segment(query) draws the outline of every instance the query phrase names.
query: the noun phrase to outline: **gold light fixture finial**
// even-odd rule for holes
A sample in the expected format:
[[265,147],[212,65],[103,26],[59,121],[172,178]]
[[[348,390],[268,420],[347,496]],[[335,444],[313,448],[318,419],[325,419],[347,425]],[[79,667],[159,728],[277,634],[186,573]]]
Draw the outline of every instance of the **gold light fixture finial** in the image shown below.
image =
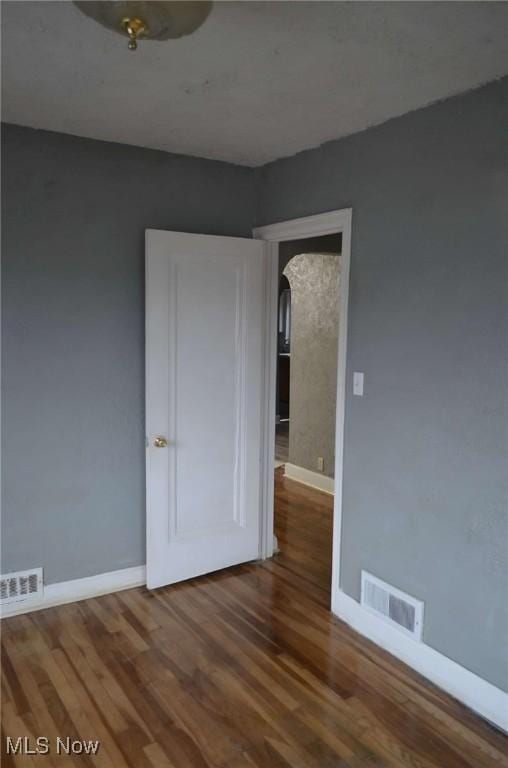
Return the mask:
[[128,36],[128,49],[137,50],[139,39],[160,41],[179,38],[191,34],[203,24],[210,12],[213,3],[208,0],[187,0],[183,2],[176,0],[103,0],[96,1],[90,0],[80,1],[75,0],[74,4],[78,7],[80,11],[103,26],[115,32]]
[[121,22],[122,27],[129,37],[128,48],[131,50],[137,50],[137,39],[148,35],[149,31],[148,27],[142,19],[135,17],[124,17]]

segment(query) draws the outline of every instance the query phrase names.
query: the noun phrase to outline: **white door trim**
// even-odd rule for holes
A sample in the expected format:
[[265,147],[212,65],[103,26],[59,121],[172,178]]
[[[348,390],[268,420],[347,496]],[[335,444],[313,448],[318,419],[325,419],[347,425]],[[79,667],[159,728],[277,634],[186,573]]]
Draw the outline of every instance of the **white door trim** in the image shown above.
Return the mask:
[[278,292],[278,242],[270,242],[268,238],[257,237],[257,230],[253,230],[253,237],[268,240],[265,255],[265,287],[263,363],[264,372],[262,410],[260,472],[260,538],[259,555],[261,559],[270,558],[275,552],[274,531],[274,489],[275,433],[276,388],[277,364],[277,314]]
[[260,227],[253,229],[253,237],[267,241],[271,244],[267,256],[265,295],[265,345],[264,354],[265,388],[262,443],[261,472],[262,491],[261,498],[261,541],[260,554],[264,559],[273,555],[274,502],[273,489],[276,379],[277,295],[278,267],[278,242],[338,233],[342,236],[340,294],[335,451],[335,486],[333,532],[332,575],[332,606],[339,589],[341,540],[344,426],[346,382],[347,334],[352,214],[352,208],[347,208]]

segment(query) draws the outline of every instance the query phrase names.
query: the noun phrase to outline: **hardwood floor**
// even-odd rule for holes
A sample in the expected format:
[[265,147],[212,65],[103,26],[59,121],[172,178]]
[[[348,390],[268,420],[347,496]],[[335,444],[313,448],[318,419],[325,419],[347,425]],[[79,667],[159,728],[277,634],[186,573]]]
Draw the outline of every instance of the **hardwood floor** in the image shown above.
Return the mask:
[[275,442],[275,459],[283,462],[288,460],[289,452],[289,422],[282,422],[276,425]]
[[300,483],[284,478],[284,467],[275,470],[275,531],[280,551],[275,559],[287,571],[286,578],[296,576],[307,594],[326,608],[330,608],[331,563],[332,557],[332,524],[333,496],[313,489]]
[[[272,560],[238,567],[153,592],[135,589],[2,621],[2,766],[103,766],[107,768],[305,768],[478,768],[508,765],[508,739],[394,659],[332,617],[327,608],[329,601],[331,498],[278,476],[276,480],[276,526],[282,552]],[[6,756],[5,736],[48,736],[53,746],[57,736],[101,741],[97,755],[70,755]]]

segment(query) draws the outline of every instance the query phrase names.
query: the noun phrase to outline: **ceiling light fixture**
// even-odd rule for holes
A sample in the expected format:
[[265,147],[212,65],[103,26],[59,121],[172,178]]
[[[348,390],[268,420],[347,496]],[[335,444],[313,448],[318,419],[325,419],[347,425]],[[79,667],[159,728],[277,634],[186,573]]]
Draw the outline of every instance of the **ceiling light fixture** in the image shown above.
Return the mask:
[[190,34],[203,24],[211,10],[212,2],[201,0],[196,1],[188,0],[165,1],[159,0],[138,1],[134,0],[118,1],[86,1],[74,3],[80,11],[103,26],[129,38],[128,46],[129,50],[136,50],[139,39],[154,40],[165,40],[178,38]]

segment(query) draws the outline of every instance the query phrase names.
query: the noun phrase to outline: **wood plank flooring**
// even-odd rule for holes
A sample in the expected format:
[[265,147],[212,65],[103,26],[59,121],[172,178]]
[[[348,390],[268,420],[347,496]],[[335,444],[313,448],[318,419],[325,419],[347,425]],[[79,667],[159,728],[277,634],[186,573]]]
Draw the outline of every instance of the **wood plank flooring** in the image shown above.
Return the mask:
[[275,439],[275,459],[284,462],[288,460],[289,454],[289,422],[281,422],[276,426]]
[[[2,621],[2,767],[64,766],[118,768],[468,768],[508,767],[507,738],[329,614],[331,498],[280,477],[276,479],[276,527],[282,552],[271,561],[245,565],[152,592],[139,588]],[[101,741],[97,755],[67,755],[10,756],[5,753],[5,736],[48,736],[53,746],[57,736]]]
[[330,608],[331,563],[332,559],[332,522],[333,496],[315,490],[300,483],[284,478],[284,467],[275,470],[275,532],[280,550],[276,560],[287,572],[288,579],[292,576],[298,579],[306,593],[326,608]]

